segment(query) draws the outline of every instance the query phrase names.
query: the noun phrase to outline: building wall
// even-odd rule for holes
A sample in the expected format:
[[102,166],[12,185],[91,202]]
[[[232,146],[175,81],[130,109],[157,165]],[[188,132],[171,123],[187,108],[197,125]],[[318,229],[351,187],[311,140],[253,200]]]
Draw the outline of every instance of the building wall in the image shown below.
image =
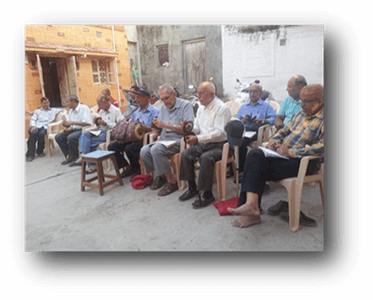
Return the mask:
[[[114,50],[112,30],[112,25],[29,25],[25,27],[25,41],[31,41],[80,46],[85,46],[108,49]],[[123,100],[123,105],[128,105],[122,92],[118,97],[118,84],[101,85],[99,86],[93,84],[93,79],[91,63],[91,59],[95,58],[95,54],[88,53],[87,58],[81,58],[78,54],[75,59],[79,62],[80,68],[77,72],[79,92],[79,96],[82,103],[92,106],[96,104],[96,98],[103,88],[110,88],[113,98],[118,100],[120,96]],[[116,50],[118,53],[118,72],[119,86],[126,86],[130,85],[130,73],[127,42],[127,38],[124,26],[116,25],[114,32]],[[28,63],[25,67],[26,92],[25,99],[25,109],[31,111],[40,107],[40,98],[42,97],[38,69],[31,69]],[[102,32],[102,37],[99,38],[95,35],[97,31]],[[33,54],[28,52],[27,57],[32,58]],[[102,57],[102,55],[96,57]]]
[[[40,100],[42,96],[42,91],[38,68],[31,69],[31,61],[36,59],[36,53],[49,57],[67,57],[75,54],[76,61],[80,64],[77,72],[78,95],[82,103],[91,107],[95,105],[97,97],[101,92],[103,88],[109,88],[113,98],[119,101],[122,109],[127,105],[127,101],[123,94],[119,89],[122,86],[130,86],[131,82],[127,40],[127,34],[123,25],[114,25],[114,38],[111,25],[25,25],[25,40],[30,41],[57,44],[90,47],[114,50],[114,41],[115,39],[115,50],[118,54],[117,58],[118,78],[119,85],[113,84],[98,85],[94,84],[91,63],[92,58],[104,58],[106,53],[88,53],[87,57],[83,58],[79,53],[61,53],[40,49],[26,49],[25,58],[25,110],[32,112],[36,109],[41,107]],[[30,115],[25,114],[25,124],[26,138],[29,125]],[[102,36],[98,37],[96,32],[101,32]]]
[[303,75],[309,84],[314,83],[323,83],[323,26],[319,25],[311,26],[231,26],[227,25],[222,27],[223,53],[223,77],[224,97],[229,99],[234,95],[237,77],[242,82],[252,82],[256,79],[260,80],[263,88],[272,93],[276,100],[280,102],[287,96],[286,88],[288,79],[297,74]]
[[[222,63],[221,40],[221,26],[187,25],[161,25],[159,26],[137,26],[137,31],[140,55],[142,83],[152,90],[158,93],[159,86],[166,82],[175,85],[177,81],[179,84],[179,90],[181,95],[189,93],[187,89],[184,85],[183,48],[183,41],[193,40],[201,38],[205,38],[205,46],[206,62],[205,64],[207,81],[210,77],[214,77],[214,82],[218,88],[218,95],[222,90]],[[158,66],[157,59],[157,45],[162,45],[168,43],[169,63],[168,67]]]

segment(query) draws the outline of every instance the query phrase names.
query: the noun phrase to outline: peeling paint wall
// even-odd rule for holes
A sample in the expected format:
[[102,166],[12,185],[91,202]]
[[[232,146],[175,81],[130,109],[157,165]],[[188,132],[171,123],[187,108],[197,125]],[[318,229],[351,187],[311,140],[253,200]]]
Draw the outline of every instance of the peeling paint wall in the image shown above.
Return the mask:
[[[205,81],[213,77],[218,90],[217,95],[222,95],[222,69],[221,26],[187,25],[161,25],[157,26],[137,26],[137,31],[140,54],[142,83],[152,90],[158,92],[159,86],[166,82],[175,85],[177,81],[179,84],[179,90],[181,95],[190,93],[184,85],[184,78],[185,80],[183,61],[183,42],[198,39],[205,39],[205,47],[206,61],[205,65],[206,75]],[[158,64],[157,46],[168,44],[169,63],[168,67],[160,66]]]
[[268,25],[257,26],[233,25],[222,25],[223,60],[223,79],[224,97],[229,99],[234,95],[237,77],[242,82],[252,82],[256,79],[259,79],[264,88],[272,93],[276,100],[281,101],[287,96],[286,87],[288,79],[294,75],[299,74],[304,75],[308,83],[319,83],[323,84],[323,25],[304,26]]

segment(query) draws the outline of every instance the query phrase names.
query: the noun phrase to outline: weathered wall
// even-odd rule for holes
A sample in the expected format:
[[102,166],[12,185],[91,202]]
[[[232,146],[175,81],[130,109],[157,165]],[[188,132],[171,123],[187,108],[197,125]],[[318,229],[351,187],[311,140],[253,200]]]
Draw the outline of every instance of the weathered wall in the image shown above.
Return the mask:
[[[111,25],[41,25],[27,25],[25,28],[25,40],[30,41],[79,46],[86,46],[113,50],[113,38]],[[96,98],[103,88],[110,88],[113,98],[118,99],[118,84],[96,85],[93,82],[91,59],[96,57],[94,54],[89,54],[87,58],[82,58],[76,55],[76,60],[80,63],[80,68],[77,72],[79,92],[79,96],[82,103],[92,106],[96,104]],[[115,40],[116,52],[118,52],[118,73],[119,85],[128,86],[130,83],[130,73],[127,42],[127,38],[124,26],[116,25],[114,30],[115,34]],[[38,69],[30,69],[30,65],[26,63],[25,68],[26,91],[25,100],[25,109],[31,111],[40,107],[40,98],[42,97]],[[98,38],[96,35],[96,31],[102,32],[102,37]],[[32,58],[34,55],[28,52],[27,56]],[[128,104],[125,99],[123,104]],[[124,98],[122,93],[120,98]],[[46,57],[48,55],[43,52]]]
[[238,78],[242,82],[252,82],[256,79],[260,80],[263,88],[271,92],[277,100],[281,102],[287,95],[286,88],[288,79],[294,75],[299,74],[305,76],[308,83],[319,83],[323,84],[323,29],[322,25],[308,26],[238,26],[227,25],[222,27],[223,53],[223,77],[224,97],[229,98],[235,93],[236,79]]
[[[184,85],[183,54],[183,41],[205,38],[206,70],[206,76],[205,80],[207,80],[212,76],[217,87],[217,92],[218,96],[222,94],[222,61],[221,38],[221,26],[187,25],[171,25],[169,26],[137,26],[141,65],[142,83],[152,90],[158,93],[159,86],[166,82],[174,85],[179,81],[179,90],[182,95],[188,93],[187,89]],[[169,67],[157,66],[157,45],[162,45],[168,43],[169,59]]]

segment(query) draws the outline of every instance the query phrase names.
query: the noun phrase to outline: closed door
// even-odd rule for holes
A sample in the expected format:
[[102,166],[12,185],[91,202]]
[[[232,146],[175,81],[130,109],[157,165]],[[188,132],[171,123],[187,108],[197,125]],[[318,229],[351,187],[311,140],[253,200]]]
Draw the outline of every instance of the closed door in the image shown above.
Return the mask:
[[205,62],[206,62],[205,53],[205,39],[199,39],[197,40],[188,41],[183,43],[184,59],[184,73],[185,89],[186,91],[189,85],[194,85],[196,88],[202,82],[206,81]]

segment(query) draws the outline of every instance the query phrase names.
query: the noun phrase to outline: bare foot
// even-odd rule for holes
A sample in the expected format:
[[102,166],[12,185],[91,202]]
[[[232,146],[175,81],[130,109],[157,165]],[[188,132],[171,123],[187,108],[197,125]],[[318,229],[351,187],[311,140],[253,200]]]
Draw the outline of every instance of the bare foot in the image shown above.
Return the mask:
[[251,216],[258,216],[260,215],[260,211],[258,207],[255,208],[251,206],[245,204],[237,208],[232,208],[228,207],[227,209],[230,213],[234,215]]
[[261,220],[260,216],[244,216],[240,218],[231,222],[232,225],[239,228],[244,228],[257,224],[261,222]]

